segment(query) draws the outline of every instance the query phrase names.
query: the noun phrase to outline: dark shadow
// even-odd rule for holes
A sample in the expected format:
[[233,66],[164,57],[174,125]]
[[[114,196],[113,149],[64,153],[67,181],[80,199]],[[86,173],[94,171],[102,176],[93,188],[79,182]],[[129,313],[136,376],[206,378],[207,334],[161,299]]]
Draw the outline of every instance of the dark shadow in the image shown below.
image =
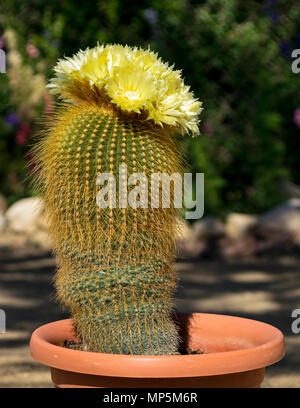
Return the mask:
[[0,251],[0,278],[1,282],[0,297],[0,308],[4,310],[6,314],[6,332],[8,335],[11,331],[24,332],[27,334],[19,338],[6,338],[5,333],[0,335],[0,348],[7,348],[11,349],[29,344],[30,336],[34,329],[49,322],[69,317],[69,314],[62,311],[60,305],[54,300],[55,296],[55,291],[52,283],[56,267],[55,260],[49,251],[44,251],[34,248],[27,249],[23,248],[2,247]]

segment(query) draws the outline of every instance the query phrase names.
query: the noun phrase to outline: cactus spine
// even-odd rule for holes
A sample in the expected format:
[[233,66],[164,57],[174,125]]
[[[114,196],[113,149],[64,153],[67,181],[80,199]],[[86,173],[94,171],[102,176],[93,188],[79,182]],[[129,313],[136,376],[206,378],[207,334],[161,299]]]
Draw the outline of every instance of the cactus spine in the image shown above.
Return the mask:
[[[130,114],[109,101],[106,94],[95,95],[95,90],[83,93],[84,97],[78,97],[78,89],[82,86],[78,79],[73,90],[69,92],[77,99],[75,104],[64,103],[57,110],[56,115],[45,136],[36,147],[36,155],[40,169],[38,182],[45,200],[51,234],[54,239],[58,263],[55,283],[58,299],[70,309],[79,343],[89,351],[124,354],[164,355],[177,353],[179,341],[177,329],[171,317],[172,307],[172,294],[176,286],[177,278],[173,268],[175,221],[177,211],[174,207],[171,194],[171,208],[151,208],[151,173],[181,173],[181,160],[175,144],[172,128],[161,127],[136,112]],[[125,174],[119,174],[120,165],[126,165],[128,174],[143,173],[147,179],[139,185],[140,195],[146,194],[149,204],[147,208],[122,208],[118,202],[125,202],[127,197],[122,187],[127,180]],[[99,209],[96,198],[102,187],[96,182],[100,173],[112,173],[116,179],[116,205]],[[108,197],[113,197],[113,191],[108,190]]]

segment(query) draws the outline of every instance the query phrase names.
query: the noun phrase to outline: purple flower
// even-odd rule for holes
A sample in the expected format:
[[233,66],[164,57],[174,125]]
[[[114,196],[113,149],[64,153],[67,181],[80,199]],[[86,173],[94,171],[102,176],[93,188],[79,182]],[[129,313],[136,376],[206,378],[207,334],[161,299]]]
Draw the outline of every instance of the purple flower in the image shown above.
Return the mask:
[[300,128],[300,108],[298,108],[294,111],[294,115],[293,120],[296,126]]
[[269,17],[271,21],[275,24],[279,23],[280,21],[280,17],[279,13],[276,13],[278,12],[272,10],[272,12],[270,9],[269,13]]
[[284,58],[289,59],[291,58],[291,50],[290,46],[288,42],[283,40],[280,44],[280,53]]
[[276,6],[276,0],[267,0],[266,2],[266,6],[264,9],[265,12],[272,22],[272,23],[276,24],[280,22],[280,14],[276,11],[275,11],[273,7]]
[[18,124],[19,120],[17,114],[13,113],[6,115],[5,118],[5,122],[8,124],[14,125]]
[[53,40],[52,39],[51,44],[54,48],[57,48],[59,44],[59,41],[57,40]]
[[265,11],[268,16],[272,22],[272,23],[276,24],[280,22],[280,17],[279,13],[278,13],[274,10],[270,8],[267,8]]
[[154,24],[157,20],[158,16],[158,12],[155,10],[151,8],[149,8],[144,11],[144,15],[147,21],[151,24],[151,23]]
[[50,39],[51,38],[51,34],[49,30],[45,30],[42,35],[44,35],[42,36],[46,39]]
[[267,5],[270,7],[274,6],[276,4],[277,0],[267,0]]
[[292,48],[296,49],[300,49],[300,38],[298,35],[295,40],[295,46]]

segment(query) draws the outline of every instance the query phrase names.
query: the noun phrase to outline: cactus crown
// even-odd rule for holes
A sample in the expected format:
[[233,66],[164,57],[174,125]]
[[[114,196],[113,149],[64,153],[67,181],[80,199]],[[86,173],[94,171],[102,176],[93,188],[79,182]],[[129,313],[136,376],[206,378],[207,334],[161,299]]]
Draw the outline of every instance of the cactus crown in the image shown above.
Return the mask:
[[152,51],[118,45],[98,45],[94,48],[80,51],[71,58],[66,58],[59,61],[54,69],[56,74],[48,86],[50,91],[69,101],[87,100],[102,104],[106,102],[118,107],[124,112],[139,115],[135,118],[151,121],[159,125],[165,125],[175,128],[177,132],[184,132],[189,131],[194,135],[199,134],[198,121],[198,116],[203,108],[201,102],[195,99],[189,87],[184,84],[180,71],[174,70],[165,63]]
[[72,58],[60,61],[55,68],[56,76],[51,82],[50,89],[64,100],[57,110],[53,120],[44,136],[35,148],[35,157],[40,172],[36,180],[44,199],[49,222],[49,231],[53,238],[58,259],[58,270],[55,277],[58,300],[70,308],[79,345],[90,351],[127,354],[154,354],[161,355],[178,353],[179,338],[176,326],[170,315],[172,307],[172,292],[176,286],[177,278],[172,266],[174,258],[174,239],[178,209],[174,207],[174,194],[171,186],[170,208],[116,207],[98,207],[96,198],[101,188],[97,182],[99,174],[107,173],[116,176],[116,203],[123,201],[124,193],[120,186],[123,179],[127,182],[127,175],[118,171],[125,164],[129,174],[143,174],[147,178],[139,184],[139,195],[147,194],[149,204],[154,194],[148,186],[153,173],[172,175],[181,171],[182,161],[173,135],[178,129],[189,130],[194,134],[198,132],[197,115],[201,110],[201,103],[194,99],[188,87],[184,85],[178,71],[173,71],[152,52],[114,45],[81,51]]

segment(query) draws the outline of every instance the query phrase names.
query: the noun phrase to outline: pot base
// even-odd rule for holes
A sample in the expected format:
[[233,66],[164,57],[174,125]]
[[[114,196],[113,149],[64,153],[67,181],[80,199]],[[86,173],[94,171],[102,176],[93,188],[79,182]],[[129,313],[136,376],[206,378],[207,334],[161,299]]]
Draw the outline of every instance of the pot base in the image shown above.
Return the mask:
[[101,376],[77,373],[62,370],[55,368],[51,368],[51,374],[52,380],[56,388],[259,388],[264,378],[265,369],[262,368],[239,373],[211,376],[207,376],[184,378],[137,378],[115,377]]

